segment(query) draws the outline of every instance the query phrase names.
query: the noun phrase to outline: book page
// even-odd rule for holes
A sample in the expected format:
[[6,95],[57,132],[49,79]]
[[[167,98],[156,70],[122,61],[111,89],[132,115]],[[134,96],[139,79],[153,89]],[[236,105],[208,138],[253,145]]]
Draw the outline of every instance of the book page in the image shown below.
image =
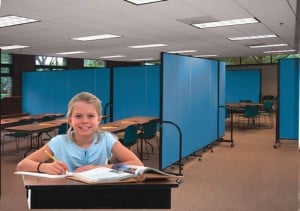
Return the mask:
[[16,172],[13,174],[20,175],[32,176],[37,177],[48,178],[52,179],[59,178],[63,178],[72,174],[71,172],[67,172],[66,174],[60,175],[56,175],[43,173],[31,172],[20,171]]
[[117,170],[104,167],[100,167],[98,168],[97,168],[81,172],[79,172],[73,173],[72,177],[82,181],[84,182],[93,183],[98,183],[105,182],[110,181],[108,182],[120,181],[124,179],[135,177],[137,177],[133,174]]

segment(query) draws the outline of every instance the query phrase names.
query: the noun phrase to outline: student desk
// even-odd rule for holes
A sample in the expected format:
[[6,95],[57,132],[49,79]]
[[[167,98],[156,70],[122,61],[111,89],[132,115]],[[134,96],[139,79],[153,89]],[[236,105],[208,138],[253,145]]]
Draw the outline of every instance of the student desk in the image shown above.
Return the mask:
[[[106,131],[114,133],[119,133],[124,132],[126,128],[130,125],[137,124],[143,129],[143,126],[151,121],[157,121],[160,119],[156,117],[144,116],[134,116],[132,117],[123,119],[115,121],[108,123],[102,124],[99,126],[101,131]],[[141,142],[140,149],[140,160],[143,161],[143,145]]]
[[29,209],[95,209],[104,208],[115,209],[120,208],[135,209],[137,208],[142,209],[146,208],[153,209],[171,209],[171,188],[179,187],[179,184],[172,180],[154,180],[146,182],[136,183],[125,183],[103,184],[87,184],[64,178],[56,179],[51,179],[28,176],[22,176],[26,192]]
[[[66,117],[61,119],[58,119],[45,122],[30,124],[16,126],[10,127],[5,128],[5,130],[11,132],[15,132],[26,133],[31,134],[30,148],[29,149],[24,155],[24,157],[31,151],[40,147],[41,145],[41,137],[43,133],[43,132],[47,132],[47,131],[56,129],[57,128],[63,123],[67,121]],[[34,145],[33,142],[34,138],[36,141],[37,145],[36,147],[32,146]],[[38,134],[34,136],[33,135],[34,133]]]

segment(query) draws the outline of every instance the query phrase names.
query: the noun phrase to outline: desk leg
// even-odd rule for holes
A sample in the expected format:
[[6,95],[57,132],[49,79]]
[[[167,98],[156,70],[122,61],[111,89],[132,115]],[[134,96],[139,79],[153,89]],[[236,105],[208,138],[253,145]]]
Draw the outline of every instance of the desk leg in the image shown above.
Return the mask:
[[231,110],[230,115],[230,140],[227,140],[222,138],[217,141],[221,142],[227,142],[231,143],[231,147],[234,147],[233,132],[233,112],[231,108],[230,112]]

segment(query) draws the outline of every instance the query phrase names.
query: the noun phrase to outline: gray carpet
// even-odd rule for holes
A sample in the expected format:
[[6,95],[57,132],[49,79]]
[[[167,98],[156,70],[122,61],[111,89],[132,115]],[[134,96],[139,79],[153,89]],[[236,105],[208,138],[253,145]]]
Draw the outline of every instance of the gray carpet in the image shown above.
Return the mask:
[[[198,154],[202,154],[202,161],[198,161],[198,157],[191,157],[183,160],[184,165],[183,170],[184,180],[180,187],[172,190],[172,210],[181,211],[272,211],[300,211],[300,162],[297,141],[282,140],[281,146],[277,149],[273,148],[275,140],[275,129],[241,129],[235,128],[234,135],[235,146],[232,148],[229,143],[220,143],[213,147],[213,152],[207,150]],[[16,164],[22,156],[19,157],[6,155],[2,157],[2,191],[0,205],[0,211],[10,211],[27,210],[27,202],[24,187],[20,176],[13,175]],[[149,155],[149,159],[144,161],[145,165],[154,167],[158,167],[158,151],[155,147],[154,155]],[[13,143],[6,143],[5,150],[14,149]],[[229,138],[229,132],[226,132],[225,138]],[[156,141],[152,139],[152,143],[156,146]],[[196,133],[194,138],[201,138]],[[174,171],[178,170],[176,165]],[[134,146],[132,150],[137,150]]]

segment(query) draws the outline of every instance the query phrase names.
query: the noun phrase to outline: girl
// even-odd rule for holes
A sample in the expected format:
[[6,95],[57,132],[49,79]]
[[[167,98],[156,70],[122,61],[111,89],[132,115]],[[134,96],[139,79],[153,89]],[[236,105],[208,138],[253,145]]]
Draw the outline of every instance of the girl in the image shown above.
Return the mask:
[[[63,174],[67,171],[76,172],[88,170],[99,166],[112,167],[107,161],[114,155],[118,161],[125,164],[138,165],[143,166],[142,162],[137,157],[134,153],[122,145],[118,140],[116,136],[111,133],[99,131],[99,125],[101,121],[101,112],[102,114],[101,102],[97,97],[87,92],[83,92],[74,96],[70,101],[68,105],[67,119],[70,126],[67,133],[63,135],[57,135],[41,148],[25,158],[17,164],[17,171],[22,171],[41,172],[51,174]],[[45,162],[49,160],[48,154],[52,155],[54,160],[53,162]]]

